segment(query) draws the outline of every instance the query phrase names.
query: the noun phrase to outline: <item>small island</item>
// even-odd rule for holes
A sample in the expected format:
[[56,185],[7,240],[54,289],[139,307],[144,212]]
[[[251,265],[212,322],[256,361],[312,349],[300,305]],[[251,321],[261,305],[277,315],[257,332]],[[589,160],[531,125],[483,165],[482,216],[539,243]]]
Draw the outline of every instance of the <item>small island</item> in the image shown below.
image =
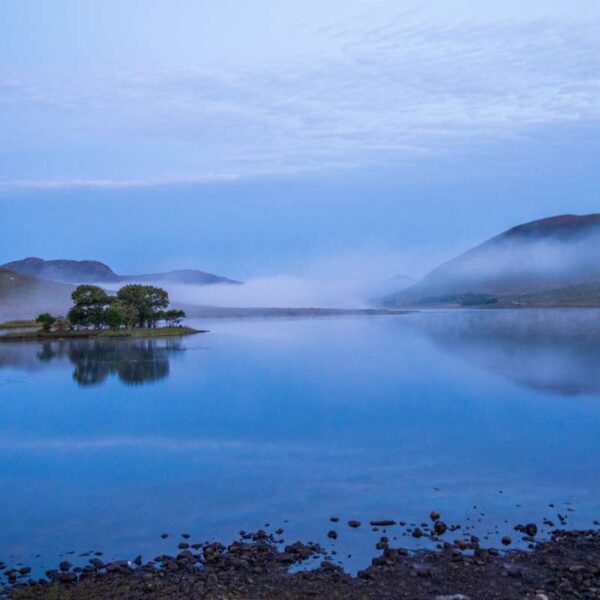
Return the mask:
[[0,336],[0,341],[30,341],[54,339],[75,338],[79,339],[95,337],[128,338],[179,336],[205,332],[184,326],[182,322],[186,315],[183,310],[169,309],[169,299],[167,290],[149,285],[131,284],[121,287],[113,297],[97,285],[80,285],[72,293],[73,305],[66,316],[42,313],[33,321],[10,321],[0,326],[7,329],[31,329],[27,331],[17,331]]

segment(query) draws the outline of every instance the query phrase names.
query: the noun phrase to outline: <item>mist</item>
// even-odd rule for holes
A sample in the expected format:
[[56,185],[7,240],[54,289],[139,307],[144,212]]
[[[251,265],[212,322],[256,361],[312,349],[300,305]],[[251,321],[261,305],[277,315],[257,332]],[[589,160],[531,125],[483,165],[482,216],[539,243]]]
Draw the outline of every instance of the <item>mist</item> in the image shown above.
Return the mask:
[[290,265],[288,269],[272,274],[261,274],[248,278],[240,284],[183,285],[162,281],[156,284],[168,290],[171,301],[179,305],[187,305],[238,308],[368,308],[377,306],[381,297],[412,285],[421,275],[439,261],[438,255],[424,253],[415,248],[404,252],[363,249],[354,253],[335,256],[329,254],[302,264]]

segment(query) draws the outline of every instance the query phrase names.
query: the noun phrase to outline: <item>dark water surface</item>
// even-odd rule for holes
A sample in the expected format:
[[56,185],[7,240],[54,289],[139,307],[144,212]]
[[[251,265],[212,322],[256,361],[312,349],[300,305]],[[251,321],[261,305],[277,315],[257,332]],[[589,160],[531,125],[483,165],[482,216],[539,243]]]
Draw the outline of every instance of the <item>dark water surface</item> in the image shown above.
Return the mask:
[[[194,322],[212,333],[177,339],[123,341],[94,340],[0,344],[0,561],[34,563],[53,566],[61,553],[103,550],[106,557],[152,556],[173,549],[179,533],[191,532],[193,541],[233,538],[240,529],[255,530],[267,523],[285,528],[287,540],[318,541],[337,552],[349,568],[363,567],[373,555],[378,535],[366,525],[369,519],[390,519],[421,523],[434,508],[450,523],[460,523],[494,544],[516,524],[567,515],[569,527],[590,527],[600,516],[600,311],[474,311],[379,317]],[[401,545],[424,548],[430,541],[413,539],[398,527],[387,531]],[[336,542],[326,539],[333,514],[342,518]],[[344,524],[350,518],[362,520],[363,526],[353,531]],[[161,541],[161,532],[171,532],[170,540]]]

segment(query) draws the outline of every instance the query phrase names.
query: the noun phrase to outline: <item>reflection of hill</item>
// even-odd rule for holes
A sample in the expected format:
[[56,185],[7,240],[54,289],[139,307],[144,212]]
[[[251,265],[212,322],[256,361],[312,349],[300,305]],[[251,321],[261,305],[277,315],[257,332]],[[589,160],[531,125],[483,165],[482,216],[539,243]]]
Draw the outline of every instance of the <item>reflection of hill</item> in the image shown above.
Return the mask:
[[544,390],[563,395],[600,394],[600,310],[511,310],[483,311],[424,313],[410,320],[418,329],[428,335],[435,343],[446,351],[467,361],[527,387]]
[[105,382],[110,375],[116,375],[124,384],[133,385],[165,379],[169,374],[169,355],[181,349],[181,341],[177,339],[154,340],[150,339],[116,340],[84,339],[83,340],[61,340],[45,342],[41,344],[4,344],[0,349],[0,366],[14,366],[19,368],[34,369],[49,363],[68,361],[74,365],[73,377],[78,384],[84,386],[93,386]]

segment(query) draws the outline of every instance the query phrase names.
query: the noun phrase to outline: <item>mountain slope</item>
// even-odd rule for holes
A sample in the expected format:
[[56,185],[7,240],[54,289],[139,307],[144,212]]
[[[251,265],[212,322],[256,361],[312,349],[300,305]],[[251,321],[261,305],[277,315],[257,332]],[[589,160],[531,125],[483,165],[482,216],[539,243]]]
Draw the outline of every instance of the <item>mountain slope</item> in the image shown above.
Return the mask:
[[48,311],[64,315],[72,303],[71,298],[72,286],[57,282],[44,280],[14,272],[0,267],[0,319],[32,318],[41,312]]
[[31,257],[5,264],[1,266],[12,271],[34,277],[68,283],[122,283],[138,281],[164,283],[206,285],[219,283],[232,284],[239,282],[199,270],[179,270],[162,273],[139,275],[118,275],[107,265],[99,261],[87,260],[82,261],[70,260],[46,260],[35,257]]
[[417,284],[383,299],[386,306],[425,305],[542,305],[547,306],[600,305],[600,213],[586,216],[562,215],[519,225],[493,238],[436,268]]

